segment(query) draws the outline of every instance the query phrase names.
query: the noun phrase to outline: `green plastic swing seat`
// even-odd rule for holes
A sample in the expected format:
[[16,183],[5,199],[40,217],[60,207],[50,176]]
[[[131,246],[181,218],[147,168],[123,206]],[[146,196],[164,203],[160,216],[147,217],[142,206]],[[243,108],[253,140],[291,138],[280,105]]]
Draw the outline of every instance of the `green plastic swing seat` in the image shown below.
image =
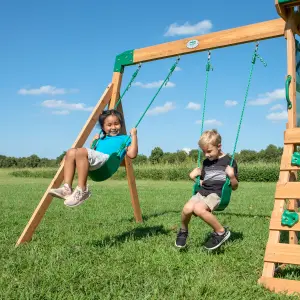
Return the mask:
[[300,153],[298,152],[294,152],[292,156],[291,163],[291,165],[296,166],[300,166]]
[[121,162],[119,154],[116,152],[111,154],[106,162],[98,169],[91,171],[89,171],[89,177],[94,181],[98,182],[103,181],[109,178],[117,171],[119,167]]
[[[232,189],[229,178],[226,178],[226,180],[223,186],[222,190],[222,194],[220,203],[216,210],[217,211],[223,211],[228,205],[230,201],[232,190]],[[195,183],[193,187],[193,195],[197,194],[201,189],[201,186],[196,183]]]

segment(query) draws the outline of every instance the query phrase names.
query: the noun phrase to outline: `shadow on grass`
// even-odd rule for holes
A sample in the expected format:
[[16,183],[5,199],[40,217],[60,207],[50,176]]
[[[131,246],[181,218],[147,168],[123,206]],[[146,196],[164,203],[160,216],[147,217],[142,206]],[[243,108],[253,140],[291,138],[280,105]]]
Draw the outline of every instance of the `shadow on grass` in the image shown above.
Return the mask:
[[116,236],[110,236],[106,237],[102,240],[98,240],[94,241],[91,242],[92,246],[103,248],[106,247],[113,247],[119,245],[128,241],[129,240],[140,240],[142,239],[160,235],[166,235],[172,230],[168,230],[164,229],[162,225],[159,226],[143,227],[136,228],[132,230],[128,231]]
[[249,218],[257,218],[270,219],[270,215],[266,215],[252,214],[237,213],[227,212],[220,212],[216,215],[225,214],[223,215],[233,216]]
[[[150,219],[158,217],[169,214],[179,214],[182,212],[178,210],[170,210],[168,211],[164,211],[151,214],[147,215],[142,215],[143,221],[148,221]],[[135,219],[133,218],[129,218],[131,219],[126,219],[126,220],[131,222],[135,222]]]
[[[218,248],[214,250],[207,250],[204,248],[203,247],[204,251],[207,251],[212,254],[216,255],[223,254],[225,251],[223,246],[231,242],[233,242],[237,240],[243,240],[244,238],[243,233],[241,232],[237,232],[231,231],[231,235],[229,239],[223,244]],[[201,244],[202,248],[207,240],[207,239]],[[209,236],[208,237],[209,239]]]
[[277,268],[275,272],[275,276],[273,277],[280,278],[284,278],[286,279],[288,275],[289,279],[292,277],[295,280],[299,280],[300,276],[300,268],[295,266],[285,265],[284,264]]

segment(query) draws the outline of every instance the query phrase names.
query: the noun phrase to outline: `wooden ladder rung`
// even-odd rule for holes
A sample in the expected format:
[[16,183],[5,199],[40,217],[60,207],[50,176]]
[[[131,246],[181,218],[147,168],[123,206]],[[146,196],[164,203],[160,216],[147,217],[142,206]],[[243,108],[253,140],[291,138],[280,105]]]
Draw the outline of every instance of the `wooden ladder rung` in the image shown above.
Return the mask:
[[293,144],[297,145],[300,144],[300,128],[290,128],[292,129],[287,129],[284,133],[284,144]]
[[277,182],[275,194],[275,199],[300,199],[300,182],[289,182],[284,184],[278,183]]
[[291,264],[300,265],[300,245],[288,244],[279,244],[281,243],[276,244],[268,243],[266,249],[264,260],[266,262]]
[[[297,223],[293,226],[292,227],[284,226],[281,225],[281,214],[274,216],[271,217],[269,229],[271,230],[288,231],[300,231],[300,222]],[[300,216],[299,212],[298,215]]]
[[296,293],[300,293],[300,282],[295,280],[291,280],[275,278],[262,277],[259,279],[259,283],[270,290],[275,292],[278,293],[282,292],[286,292],[289,294]]
[[300,169],[300,167],[296,166],[292,166],[291,163],[287,163],[285,164],[281,164],[280,167],[280,171],[299,171]]

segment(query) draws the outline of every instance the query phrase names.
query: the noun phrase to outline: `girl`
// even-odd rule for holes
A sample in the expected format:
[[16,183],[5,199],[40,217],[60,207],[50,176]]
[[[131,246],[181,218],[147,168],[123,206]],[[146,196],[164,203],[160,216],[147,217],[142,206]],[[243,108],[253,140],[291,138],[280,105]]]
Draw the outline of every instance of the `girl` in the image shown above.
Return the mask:
[[[55,189],[51,189],[49,193],[55,197],[65,199],[64,203],[66,206],[73,207],[80,205],[92,195],[88,188],[87,183],[87,179],[89,170],[95,170],[101,167],[108,158],[111,153],[118,151],[123,143],[127,140],[128,136],[121,134],[121,130],[124,123],[122,114],[116,110],[112,109],[103,112],[99,118],[99,123],[104,135],[98,142],[95,148],[95,150],[87,148],[73,148],[68,150],[65,157],[64,168],[64,184],[62,187]],[[133,160],[138,155],[137,131],[136,128],[132,128],[130,132],[131,137],[128,141],[124,150],[121,154],[121,162],[126,155]],[[75,172],[75,168],[77,168],[78,178],[78,184],[74,191],[72,189],[72,184]],[[96,139],[99,139],[99,133],[94,138],[92,142]]]

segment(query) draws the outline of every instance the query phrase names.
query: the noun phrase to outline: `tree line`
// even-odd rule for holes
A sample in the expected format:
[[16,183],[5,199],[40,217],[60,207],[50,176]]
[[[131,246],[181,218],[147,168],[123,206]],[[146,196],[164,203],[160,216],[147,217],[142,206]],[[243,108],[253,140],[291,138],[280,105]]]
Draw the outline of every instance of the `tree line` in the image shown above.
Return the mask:
[[[189,162],[197,163],[198,157],[198,149],[193,149],[188,153],[182,150],[175,152],[165,152],[159,147],[155,147],[151,152],[149,157],[140,153],[132,162],[137,165],[146,164],[181,164]],[[61,155],[54,159],[40,158],[35,154],[28,157],[21,157],[19,158],[0,155],[0,168],[25,168],[58,167],[66,152],[63,152]],[[240,163],[271,162],[280,162],[281,157],[284,149],[271,144],[264,149],[259,151],[249,150],[243,150],[235,154],[236,161]]]

